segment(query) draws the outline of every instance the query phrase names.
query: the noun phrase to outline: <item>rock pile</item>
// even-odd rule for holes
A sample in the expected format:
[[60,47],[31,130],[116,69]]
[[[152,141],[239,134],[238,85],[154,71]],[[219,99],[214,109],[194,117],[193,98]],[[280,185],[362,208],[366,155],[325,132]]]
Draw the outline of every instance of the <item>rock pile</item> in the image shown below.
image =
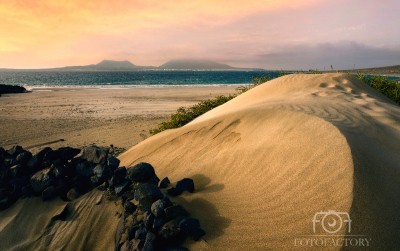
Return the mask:
[[[164,178],[158,187],[159,179],[155,173],[154,169],[150,164],[142,162],[128,169],[126,175],[128,182],[126,186],[127,190],[122,195],[122,202],[124,206],[124,211],[118,225],[116,236],[116,251],[122,251],[141,250],[145,251],[156,250],[188,250],[185,248],[179,247],[179,243],[185,238],[189,236],[196,241],[200,240],[205,234],[198,220],[193,218],[188,218],[189,213],[185,210],[183,206],[173,202],[161,192],[160,188],[166,188],[170,182],[168,178]],[[190,192],[194,192],[194,185],[193,180],[186,178],[177,183],[176,188],[167,189],[167,193],[172,196],[177,196],[186,190]]]
[[84,149],[82,156],[75,157],[81,153],[81,149],[65,147],[54,150],[48,147],[33,155],[28,151],[17,145],[6,151],[0,147],[0,210],[4,210],[14,203],[20,198],[24,198],[34,196],[41,196],[44,200],[48,200],[58,196],[65,200],[72,200],[89,191],[94,187],[106,181],[108,177],[112,177],[119,164],[119,160],[109,156],[109,148],[104,148],[95,146],[91,146]]

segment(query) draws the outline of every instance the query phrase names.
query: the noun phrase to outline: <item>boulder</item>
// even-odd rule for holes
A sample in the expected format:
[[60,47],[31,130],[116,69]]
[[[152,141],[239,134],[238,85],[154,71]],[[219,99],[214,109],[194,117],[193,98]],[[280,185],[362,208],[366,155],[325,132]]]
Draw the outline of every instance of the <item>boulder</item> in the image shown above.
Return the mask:
[[136,225],[134,226],[133,226],[129,228],[128,229],[128,240],[131,240],[135,238],[135,234],[136,232],[140,227],[140,225]]
[[135,232],[135,239],[145,239],[148,231],[145,226],[144,224],[142,225],[141,225],[139,229]]
[[191,192],[189,193],[193,193],[195,189],[194,187],[194,183],[192,179],[188,178],[185,178],[180,181],[177,182],[176,187],[176,191],[178,194],[182,194],[185,190]]
[[126,201],[124,204],[124,210],[127,214],[131,214],[136,210],[136,206],[131,202],[130,201]]
[[23,151],[23,152],[17,155],[16,158],[17,162],[23,164],[27,164],[30,159],[32,158],[32,154],[28,151]]
[[29,184],[30,182],[29,176],[25,175],[27,176],[24,176],[10,180],[9,183],[10,186],[13,186],[24,187],[24,186]]
[[125,192],[124,192],[122,196],[122,200],[124,204],[125,202],[133,199],[134,197],[134,191],[130,190],[129,190]]
[[129,185],[129,181],[128,180],[124,180],[126,181],[123,181],[120,183],[116,185],[115,186],[115,194],[118,196],[122,195],[125,190],[128,186]]
[[97,187],[98,186],[101,184],[104,179],[105,178],[99,178],[98,176],[94,175],[90,177],[90,180],[92,185]]
[[164,211],[167,218],[168,219],[174,219],[181,216],[186,217],[188,216],[188,212],[184,209],[184,207],[178,204],[176,204],[170,207],[165,208]]
[[0,191],[0,201],[6,198],[9,194],[8,189],[6,188],[1,188]]
[[151,205],[156,201],[163,198],[164,197],[160,190],[157,186],[151,184],[145,183],[147,184],[143,184],[140,188],[136,190],[134,196],[135,200],[139,202],[139,206],[145,211],[150,211],[151,209]]
[[173,204],[168,197],[164,197],[163,199],[158,200],[152,204],[151,208],[151,212],[156,216],[154,217],[161,217],[165,216],[165,214],[164,209],[169,207],[173,206]]
[[15,203],[18,199],[22,197],[22,188],[17,186],[13,186],[10,191],[8,198],[9,200],[9,204],[11,204]]
[[145,213],[144,211],[143,218],[144,225],[147,229],[151,229],[153,225],[154,221],[154,216],[151,212],[147,211]]
[[162,226],[158,231],[158,234],[166,240],[169,240],[174,238],[177,237],[180,232],[179,223],[182,221],[183,217],[180,217],[169,221],[163,225]]
[[10,156],[8,157],[6,157],[3,163],[8,167],[12,167],[13,166],[18,165],[18,163],[16,159]]
[[57,179],[61,179],[64,175],[65,177],[66,171],[63,165],[59,164],[53,164],[51,167],[55,176]]
[[4,160],[8,155],[7,151],[2,147],[0,147],[0,162],[3,162]]
[[180,229],[185,233],[190,236],[193,240],[197,241],[206,234],[204,230],[200,228],[200,223],[197,219],[191,218],[184,218],[179,224]]
[[160,217],[155,217],[154,220],[153,225],[153,229],[156,229],[163,225],[167,222],[168,222],[167,218],[164,216]]
[[48,169],[41,170],[37,172],[31,177],[30,182],[35,193],[40,193],[46,188],[50,186],[55,180],[54,174],[53,174],[52,170],[48,168]]
[[89,191],[92,187],[91,180],[90,182],[90,177],[82,176],[79,175],[73,179],[73,186],[80,194],[84,194]]
[[9,208],[10,204],[8,200],[8,198],[4,198],[4,199],[0,201],[0,211],[2,211],[8,208]]
[[167,188],[168,184],[170,184],[170,179],[169,181],[168,177],[165,177],[161,182],[159,186],[161,188]]
[[45,158],[46,158],[53,161],[59,159],[70,160],[72,159],[81,152],[81,150],[77,148],[66,147],[62,147],[58,149],[53,151],[48,151],[50,152],[46,153]]
[[145,182],[147,181],[155,175],[155,172],[153,167],[151,164],[143,162],[140,163],[135,165],[136,166],[130,167],[127,171],[126,178],[131,180],[135,182]]
[[154,233],[150,232],[148,232],[146,236],[145,242],[142,251],[153,251],[155,250],[154,245],[155,240],[156,242],[156,235]]
[[17,164],[19,165],[15,165],[9,168],[9,170],[13,178],[21,177],[21,176],[29,174],[28,173],[28,169],[27,165],[23,164]]
[[93,163],[100,164],[106,164],[107,162],[107,157],[109,152],[109,148],[106,148],[94,146],[90,146],[90,147],[85,148],[81,157],[81,158]]
[[94,167],[93,173],[94,171],[94,175],[95,175],[99,178],[107,177],[109,173],[110,170],[109,169],[106,165],[98,164]]
[[6,152],[10,155],[10,156],[14,158],[18,156],[17,155],[23,152],[23,148],[20,146],[16,145],[14,146]]
[[51,186],[47,188],[42,192],[42,198],[44,201],[49,200],[57,196],[57,194],[56,190],[54,186]]
[[158,175],[155,175],[152,177],[147,181],[145,182],[151,184],[158,186],[158,185],[160,181],[160,179],[156,176]]
[[180,195],[176,190],[176,189],[177,188],[173,187],[169,189],[167,189],[167,193],[172,196],[176,196]]
[[93,176],[94,172],[94,164],[90,162],[81,162],[76,165],[76,170],[78,174],[84,176],[88,177]]
[[118,242],[119,244],[120,242],[121,237],[125,230],[125,217],[121,217],[117,226],[117,228],[115,238],[115,242],[118,246]]
[[22,189],[22,198],[29,198],[33,196],[34,195],[34,191],[33,190],[32,185],[26,185],[28,186],[24,186]]
[[120,161],[120,160],[114,157],[110,157],[108,160],[108,166],[112,169],[117,169],[119,167]]
[[67,199],[71,201],[77,199],[80,195],[78,191],[74,188],[72,188],[67,194]]
[[133,239],[129,241],[127,241],[121,246],[120,251],[141,251],[143,248],[145,241],[143,240],[137,239]]
[[108,184],[109,183],[105,182],[103,183],[96,188],[101,191],[105,191],[108,187]]
[[124,167],[120,167],[115,170],[111,178],[110,183],[111,186],[114,186],[124,181],[125,181],[126,172],[127,172],[126,168],[123,166]]

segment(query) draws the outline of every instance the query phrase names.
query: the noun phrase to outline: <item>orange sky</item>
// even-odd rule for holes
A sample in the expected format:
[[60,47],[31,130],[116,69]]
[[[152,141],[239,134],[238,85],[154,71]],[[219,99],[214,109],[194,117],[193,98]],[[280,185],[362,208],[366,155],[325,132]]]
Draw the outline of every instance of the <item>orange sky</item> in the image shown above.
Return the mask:
[[[96,63],[104,59],[121,60],[128,60],[137,65],[158,65],[175,58],[204,58],[216,60],[232,60],[232,53],[242,50],[243,46],[250,46],[242,54],[251,54],[264,53],[281,42],[305,41],[303,36],[291,36],[282,32],[293,24],[305,21],[304,25],[307,25],[307,20],[282,20],[272,24],[250,19],[254,17],[263,18],[281,13],[285,15],[288,11],[300,11],[315,7],[328,10],[325,0],[261,0],[199,0],[195,1],[181,0],[158,1],[140,0],[87,0],[83,1],[73,0],[1,0],[0,5],[0,68],[31,68],[56,67],[70,65],[83,65]],[[245,41],[253,38],[258,40],[267,38],[268,34],[276,34],[275,43],[256,44],[251,41]],[[245,24],[251,29],[239,28]],[[361,23],[354,23],[350,25],[364,25]],[[258,33],[256,26],[263,30]],[[235,58],[240,65],[240,57]]]

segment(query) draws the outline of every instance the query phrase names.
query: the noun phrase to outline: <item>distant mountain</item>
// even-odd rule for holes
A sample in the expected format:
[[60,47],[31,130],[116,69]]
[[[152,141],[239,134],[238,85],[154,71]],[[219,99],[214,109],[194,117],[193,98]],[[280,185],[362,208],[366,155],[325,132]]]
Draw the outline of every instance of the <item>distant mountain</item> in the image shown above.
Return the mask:
[[[104,60],[99,63],[85,66],[71,66],[59,68],[55,68],[51,70],[86,70],[105,71],[109,71],[118,70],[116,71],[125,70],[139,70],[147,67],[136,66],[127,60],[123,61]],[[156,68],[154,67],[148,67],[151,68]]]
[[231,70],[236,68],[225,64],[221,64],[216,62],[211,61],[199,60],[171,60],[164,64],[158,67],[158,68],[163,69],[190,70]]

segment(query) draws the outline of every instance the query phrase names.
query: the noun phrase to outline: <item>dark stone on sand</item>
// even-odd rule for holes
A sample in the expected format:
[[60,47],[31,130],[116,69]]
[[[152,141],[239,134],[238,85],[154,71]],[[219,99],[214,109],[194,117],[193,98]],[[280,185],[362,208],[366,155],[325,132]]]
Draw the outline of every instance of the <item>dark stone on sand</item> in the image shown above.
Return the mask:
[[71,201],[77,199],[80,195],[78,191],[74,188],[72,188],[67,194],[67,199]]
[[155,229],[163,225],[167,222],[168,222],[167,218],[164,216],[160,217],[155,217],[153,224],[153,229]]
[[27,164],[30,159],[32,158],[32,154],[28,151],[23,151],[23,152],[17,155],[16,158],[17,162],[21,164]]
[[121,237],[125,230],[125,218],[123,217],[121,217],[117,226],[116,234],[115,238],[115,242],[118,246],[118,244],[120,241]]
[[16,145],[14,146],[6,152],[11,156],[11,157],[16,158],[18,154],[19,154],[23,152],[23,148],[20,146]]
[[109,173],[110,170],[109,169],[106,165],[98,164],[94,167],[93,173],[94,171],[94,175],[95,175],[99,178],[107,177]]
[[111,179],[110,185],[112,183],[113,186],[122,182],[125,180],[126,173],[127,171],[125,167],[123,166],[124,167],[120,167],[115,170]]
[[112,169],[117,169],[119,167],[120,161],[120,160],[114,157],[110,157],[108,160],[108,166]]
[[180,195],[176,190],[176,189],[177,188],[173,187],[169,189],[168,188],[167,193],[172,196],[176,196]]
[[121,246],[120,251],[142,251],[145,241],[143,240],[137,239],[133,239],[129,241],[127,241]]
[[105,191],[108,187],[108,184],[109,183],[105,182],[104,183],[98,186],[97,189],[101,191]]
[[116,185],[115,186],[115,194],[118,196],[122,195],[124,191],[125,191],[129,184],[129,182],[130,181],[126,180],[124,181],[123,181],[120,183]]
[[54,186],[51,186],[47,188],[42,192],[42,198],[44,201],[49,200],[57,196],[56,190]]
[[140,225],[136,225],[131,227],[128,229],[128,239],[131,240],[135,238],[135,234],[136,232],[140,227]]
[[8,154],[6,150],[2,147],[0,147],[0,162],[3,162],[6,156],[7,158]]
[[82,162],[76,165],[76,170],[78,174],[84,176],[88,177],[93,176],[94,172],[93,173],[94,168],[94,164],[90,162]]
[[165,208],[164,211],[167,218],[168,219],[174,219],[181,216],[186,217],[188,216],[188,212],[184,209],[184,207],[178,204],[176,204],[170,207]]
[[82,176],[79,175],[73,179],[73,186],[80,194],[84,194],[89,191],[92,187],[90,179],[90,177]]
[[125,192],[124,192],[122,196],[122,200],[124,203],[129,200],[132,200],[134,197],[134,191],[130,190],[129,190]]
[[59,220],[64,221],[66,218],[68,214],[68,205],[65,205],[64,207],[60,209],[53,215],[52,220]]
[[200,223],[197,219],[191,218],[184,218],[179,224],[179,226],[183,232],[190,236],[193,240],[197,241],[206,234],[204,230],[200,228]]
[[155,172],[153,167],[151,164],[143,162],[140,163],[135,165],[136,166],[130,167],[127,171],[126,178],[131,180],[135,182],[145,182],[152,178],[155,174]]
[[153,225],[154,219],[155,218],[153,214],[149,211],[145,211],[147,212],[144,212],[143,216],[143,220],[144,224],[147,229],[151,229]]
[[90,177],[90,180],[92,185],[97,187],[98,186],[101,184],[104,179],[105,178],[99,178],[98,176],[94,175]]
[[10,191],[8,199],[9,197],[9,204],[14,204],[18,199],[22,197],[22,188],[17,186],[13,186],[11,190]]
[[8,200],[9,200],[8,198],[4,198],[4,199],[0,201],[0,211],[2,211],[10,207],[10,204]]
[[9,194],[9,193],[7,188],[1,188],[0,191],[0,201],[7,197]]
[[165,215],[164,209],[169,207],[173,206],[173,204],[168,197],[164,197],[163,199],[158,200],[152,204],[151,208],[151,212],[156,216],[154,217],[164,217]]
[[33,190],[32,185],[26,185],[28,186],[24,186],[22,189],[22,198],[29,198],[33,196],[34,195],[34,191]]
[[53,172],[55,176],[57,179],[61,179],[64,175],[65,176],[66,171],[64,167],[65,166],[63,166],[59,164],[54,165],[53,163],[52,168]]
[[13,166],[9,168],[9,170],[13,178],[17,178],[28,174],[28,167],[24,164],[19,164],[14,166]]
[[0,84],[0,95],[4,94],[13,93],[26,93],[27,91],[24,87],[20,86],[4,84]]
[[148,232],[146,236],[145,243],[142,251],[152,251],[156,250],[154,248],[154,243],[156,240],[156,235],[154,233],[150,232]]
[[135,199],[139,202],[139,206],[145,211],[150,211],[151,209],[151,205],[156,201],[164,197],[160,190],[157,186],[151,184],[145,183],[147,184],[143,184],[140,188],[136,190],[134,195]]
[[163,225],[162,226],[158,231],[158,234],[166,240],[169,240],[175,238],[180,232],[179,224],[183,218],[184,217],[180,217],[169,221]]
[[53,173],[51,169],[45,169],[37,172],[31,177],[30,181],[32,186],[35,193],[41,193],[44,189],[48,187],[54,182],[55,178]]
[[45,158],[46,158],[53,161],[59,159],[70,160],[72,159],[81,152],[81,150],[77,148],[66,147],[62,147],[58,149],[53,151],[48,151],[50,152],[46,153]]
[[127,214],[131,214],[136,210],[136,206],[131,202],[130,201],[126,201],[124,204],[124,210]]
[[191,192],[189,193],[193,193],[195,189],[194,187],[194,183],[192,179],[188,178],[185,178],[180,181],[177,182],[176,187],[176,191],[178,194],[182,194],[185,190]]
[[161,188],[165,188],[169,185],[167,184],[170,184],[170,179],[169,181],[168,177],[165,177],[161,182],[159,186]]
[[99,147],[95,146],[91,146],[86,148],[85,148],[81,157],[81,158],[93,163],[100,164],[106,164],[107,162],[107,156],[109,152],[109,148]]
[[189,251],[189,249],[183,247],[175,246],[169,246],[171,247],[166,247],[165,246],[164,251]]
[[8,167],[12,167],[13,166],[18,165],[18,163],[16,159],[12,157],[6,157],[3,163]]
[[145,239],[148,231],[146,228],[144,224],[143,223],[137,231],[136,231],[135,235],[135,239]]
[[10,180],[9,184],[10,186],[14,186],[23,187],[29,184],[30,182],[29,176],[25,175],[27,176],[24,176]]
[[41,167],[43,160],[44,155],[48,152],[53,150],[49,147],[47,147],[43,149],[36,154],[29,160],[27,164],[30,171],[36,171],[39,169],[41,169]]

